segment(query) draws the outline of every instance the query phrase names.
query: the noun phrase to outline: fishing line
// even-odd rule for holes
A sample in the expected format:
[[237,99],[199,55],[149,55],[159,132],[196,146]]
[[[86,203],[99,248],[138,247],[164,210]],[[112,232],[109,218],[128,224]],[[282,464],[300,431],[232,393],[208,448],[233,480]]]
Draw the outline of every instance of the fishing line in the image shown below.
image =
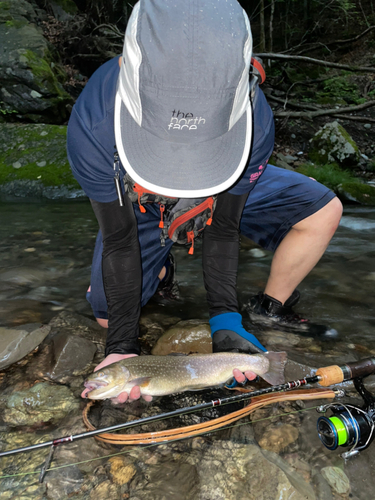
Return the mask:
[[[134,447],[133,445],[132,448],[127,450],[108,455],[73,463],[65,464],[46,469],[46,472],[49,472],[73,466],[85,464],[104,459],[108,459],[117,456],[127,454],[133,451]],[[254,420],[251,420],[251,424],[291,415],[312,410],[319,408],[319,405],[312,407],[298,410],[291,412],[278,414],[263,418]],[[244,422],[242,423],[237,423],[223,428],[205,431],[201,435],[206,435],[223,430],[227,430],[245,425],[249,425],[249,422]],[[154,443],[147,445],[142,445],[142,449],[147,449],[153,447],[185,440],[192,439],[191,437],[181,437],[165,443]],[[33,471],[31,472],[19,473],[8,475],[4,475],[0,476],[0,480],[3,479],[22,476],[40,474],[40,471]]]

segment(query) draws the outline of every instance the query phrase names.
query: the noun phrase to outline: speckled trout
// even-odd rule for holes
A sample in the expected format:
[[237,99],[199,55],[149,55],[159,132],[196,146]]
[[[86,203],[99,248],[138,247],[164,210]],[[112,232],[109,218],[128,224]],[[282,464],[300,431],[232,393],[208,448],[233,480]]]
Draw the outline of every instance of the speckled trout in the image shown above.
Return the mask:
[[220,353],[174,356],[141,356],[128,358],[110,365],[90,375],[85,382],[85,387],[89,389],[87,397],[91,399],[104,399],[117,397],[121,392],[129,392],[133,386],[140,386],[141,395],[160,396],[192,390],[198,390],[223,385],[233,377],[233,369],[237,368],[242,372],[251,371],[260,376],[271,385],[277,385],[284,382],[284,370],[287,356],[285,352],[268,352],[263,354]]

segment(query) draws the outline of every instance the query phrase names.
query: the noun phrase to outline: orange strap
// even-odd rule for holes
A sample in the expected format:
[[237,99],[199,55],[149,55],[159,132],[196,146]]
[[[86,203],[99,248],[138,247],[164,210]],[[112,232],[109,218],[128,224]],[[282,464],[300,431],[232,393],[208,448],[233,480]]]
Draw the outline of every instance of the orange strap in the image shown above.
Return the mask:
[[251,63],[254,67],[259,73],[261,77],[261,81],[260,84],[264,83],[264,82],[266,79],[266,74],[264,70],[263,66],[257,59],[253,58],[251,58]]

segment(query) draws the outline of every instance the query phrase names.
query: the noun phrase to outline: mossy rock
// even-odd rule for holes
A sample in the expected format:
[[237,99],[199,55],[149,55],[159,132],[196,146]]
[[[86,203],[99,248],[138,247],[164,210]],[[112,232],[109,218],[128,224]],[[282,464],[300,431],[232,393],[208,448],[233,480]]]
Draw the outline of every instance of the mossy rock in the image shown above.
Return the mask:
[[344,201],[349,201],[365,205],[375,206],[375,187],[367,184],[356,182],[346,182],[338,186],[337,191],[338,196]]
[[352,167],[357,165],[360,160],[360,153],[357,145],[346,130],[336,121],[324,125],[324,127],[320,129],[310,141],[311,147],[310,146],[309,156],[310,160],[314,163],[320,164],[335,163],[342,167]]
[[65,91],[63,84],[67,79],[66,73],[60,62],[59,57],[52,46],[44,37],[37,25],[39,14],[32,5],[24,0],[9,0],[5,2],[0,2],[0,37],[2,48],[0,52],[0,70],[2,82],[0,92],[0,110],[1,122],[27,121],[49,123],[65,123],[69,116],[70,110],[73,104],[73,98]]
[[0,192],[19,197],[26,196],[44,196],[50,198],[59,198],[63,197],[72,198],[84,196],[77,181],[73,177],[66,153],[66,142],[67,126],[36,124],[21,125],[17,124],[0,123]]

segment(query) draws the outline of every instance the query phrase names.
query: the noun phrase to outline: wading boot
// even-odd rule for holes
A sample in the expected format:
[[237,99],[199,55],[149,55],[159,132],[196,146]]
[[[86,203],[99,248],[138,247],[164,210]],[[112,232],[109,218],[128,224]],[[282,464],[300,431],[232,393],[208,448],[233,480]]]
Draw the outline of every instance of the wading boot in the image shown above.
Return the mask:
[[300,295],[299,290],[295,290],[284,304],[276,299],[261,292],[250,298],[249,302],[243,308],[248,314],[250,319],[253,324],[262,325],[281,330],[294,332],[301,335],[308,336],[313,336],[331,338],[337,337],[337,331],[325,325],[313,323],[293,311],[293,306],[299,301]]

